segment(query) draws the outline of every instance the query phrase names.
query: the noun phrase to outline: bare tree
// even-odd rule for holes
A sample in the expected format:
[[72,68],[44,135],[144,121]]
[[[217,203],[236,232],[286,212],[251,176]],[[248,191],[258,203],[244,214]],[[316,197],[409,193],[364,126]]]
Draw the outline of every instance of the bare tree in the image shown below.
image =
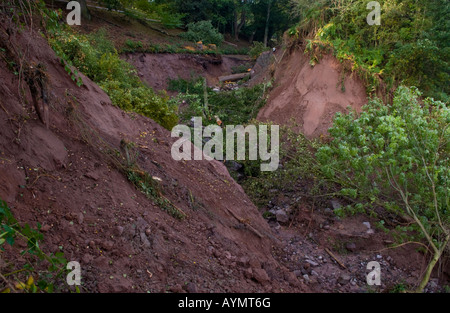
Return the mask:
[[268,0],[267,14],[266,18],[266,22],[264,36],[264,46],[267,47],[268,40],[269,26],[270,16],[271,10],[272,0]]
[[86,3],[86,0],[78,0],[80,4],[81,8],[81,15],[83,19],[91,21],[91,15]]

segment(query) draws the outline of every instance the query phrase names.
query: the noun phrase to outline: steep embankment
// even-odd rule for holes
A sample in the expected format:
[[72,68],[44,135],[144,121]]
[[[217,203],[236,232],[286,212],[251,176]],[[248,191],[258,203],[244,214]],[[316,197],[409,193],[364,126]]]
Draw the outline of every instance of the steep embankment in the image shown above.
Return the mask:
[[[113,106],[107,95],[86,77],[82,76],[84,85],[78,88],[41,35],[26,30],[19,32],[12,26],[2,22],[5,51],[22,51],[29,67],[18,77],[1,58],[0,66],[0,197],[7,201],[19,222],[35,226],[38,222],[43,225],[44,239],[40,246],[46,252],[64,252],[66,259],[81,262],[83,290],[105,292],[157,292],[172,291],[207,292],[304,291],[305,287],[272,257],[272,247],[277,245],[267,224],[241,188],[229,175],[224,165],[216,161],[175,162],[169,153],[173,142],[169,132],[150,119],[124,112]],[[137,164],[142,170],[161,179],[160,187],[166,197],[188,216],[183,220],[174,219],[134,187],[117,165],[125,162],[125,152],[120,142],[132,142]],[[28,86],[22,76],[31,74],[44,73],[44,84],[49,105],[48,128],[40,121],[33,107]],[[20,269],[26,259],[14,255],[11,247],[7,246],[3,256]],[[11,271],[10,264],[0,263],[1,271]]]
[[275,88],[271,92],[267,104],[259,111],[258,120],[269,120],[275,123],[284,125],[289,124],[293,121],[301,127],[301,131],[308,137],[316,137],[327,132],[332,123],[332,118],[336,112],[344,112],[349,106],[358,111],[368,102],[364,84],[354,74],[344,73],[341,65],[332,55],[325,55],[317,65],[311,66],[309,62],[309,57],[300,49],[294,49],[283,53],[279,52],[277,56],[281,60],[275,63],[274,84]]
[[167,90],[169,79],[176,79],[180,78],[188,80],[195,76],[200,76],[205,77],[209,86],[213,86],[219,83],[218,76],[228,75],[232,73],[232,68],[250,62],[249,58],[245,56],[226,56],[216,57],[191,54],[152,54],[137,53],[126,55],[124,58],[136,68],[140,77],[156,90]]

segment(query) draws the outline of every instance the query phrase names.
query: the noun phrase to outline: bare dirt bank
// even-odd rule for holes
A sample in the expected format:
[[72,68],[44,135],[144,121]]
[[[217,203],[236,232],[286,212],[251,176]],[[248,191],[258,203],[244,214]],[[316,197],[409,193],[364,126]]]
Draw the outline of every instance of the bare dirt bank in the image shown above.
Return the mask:
[[293,121],[301,127],[301,131],[308,137],[316,137],[327,132],[332,123],[332,118],[336,112],[344,112],[349,106],[358,111],[367,103],[367,97],[364,85],[354,74],[343,73],[341,65],[333,56],[327,55],[316,65],[312,67],[309,62],[309,58],[299,48],[291,52],[286,51],[282,60],[276,64],[274,77],[275,79],[274,88],[271,92],[267,104],[259,111],[258,120],[269,120],[275,123],[286,125]]

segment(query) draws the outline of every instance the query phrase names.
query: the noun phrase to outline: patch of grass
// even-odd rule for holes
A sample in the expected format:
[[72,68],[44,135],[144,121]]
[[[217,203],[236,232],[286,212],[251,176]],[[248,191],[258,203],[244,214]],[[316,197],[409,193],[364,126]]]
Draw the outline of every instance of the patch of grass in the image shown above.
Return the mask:
[[408,287],[409,286],[405,283],[401,282],[394,285],[389,291],[389,293],[405,293],[410,290]]
[[163,195],[157,178],[152,177],[149,173],[140,169],[137,163],[139,153],[135,148],[134,143],[123,140],[121,142],[121,146],[126,164],[121,166],[126,174],[128,179],[133,185],[150,199],[154,201],[156,205],[173,217],[182,221],[187,215],[182,210],[177,207],[168,199]]
[[141,192],[147,196],[147,198],[152,199],[158,207],[167,212],[171,216],[179,220],[186,218],[186,214],[180,209],[175,206],[172,202],[162,195],[158,185],[157,181],[153,178],[146,172],[141,171],[131,168],[128,171],[127,176],[128,180],[134,184]]

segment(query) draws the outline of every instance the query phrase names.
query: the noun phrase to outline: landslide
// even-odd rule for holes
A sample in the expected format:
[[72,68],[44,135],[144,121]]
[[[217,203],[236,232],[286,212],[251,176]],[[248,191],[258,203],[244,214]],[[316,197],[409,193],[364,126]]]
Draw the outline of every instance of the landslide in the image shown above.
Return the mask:
[[271,90],[266,104],[259,112],[257,118],[263,121],[270,121],[282,125],[298,125],[298,130],[310,138],[316,137],[327,134],[327,130],[331,127],[334,115],[338,112],[347,112],[348,106],[359,112],[367,102],[366,87],[356,74],[346,71],[342,65],[334,56],[326,53],[316,66],[311,66],[309,56],[304,54],[304,50],[302,46],[288,48],[284,51],[278,50],[275,56],[275,61],[271,66],[274,70],[273,78],[275,87]]
[[232,74],[232,69],[237,66],[246,64],[250,61],[247,56],[239,55],[234,55],[215,57],[206,55],[184,54],[161,54],[139,53],[133,53],[124,55],[124,59],[136,68],[140,77],[151,87],[156,90],[167,90],[169,80],[181,78],[187,80],[197,76],[201,76],[206,78],[208,86],[216,86],[219,82],[218,76],[228,75]]
[[[131,113],[127,113],[112,105],[110,99],[98,86],[80,73],[84,86],[78,87],[71,79],[43,36],[35,30],[26,27],[20,31],[4,16],[0,16],[2,52],[0,64],[0,198],[5,199],[19,223],[27,223],[34,227],[40,222],[45,239],[39,244],[43,251],[49,253],[63,252],[68,261],[76,261],[81,264],[82,278],[82,291],[93,292],[297,292],[309,290],[272,256],[272,249],[279,244],[271,234],[271,230],[242,189],[229,175],[225,166],[219,161],[175,162],[169,153],[174,140],[168,131],[150,119]],[[181,220],[174,218],[130,183],[123,169],[128,163],[125,146],[132,146],[136,157],[134,161],[142,171],[160,179],[159,187],[165,197],[188,216]],[[38,116],[27,81],[38,69],[41,74],[48,105],[48,124],[44,124]],[[22,268],[26,262],[25,258],[16,254],[14,248],[7,245],[1,256],[0,269],[3,273]],[[10,66],[14,59],[19,72]],[[43,99],[38,98],[39,107],[43,105]]]

